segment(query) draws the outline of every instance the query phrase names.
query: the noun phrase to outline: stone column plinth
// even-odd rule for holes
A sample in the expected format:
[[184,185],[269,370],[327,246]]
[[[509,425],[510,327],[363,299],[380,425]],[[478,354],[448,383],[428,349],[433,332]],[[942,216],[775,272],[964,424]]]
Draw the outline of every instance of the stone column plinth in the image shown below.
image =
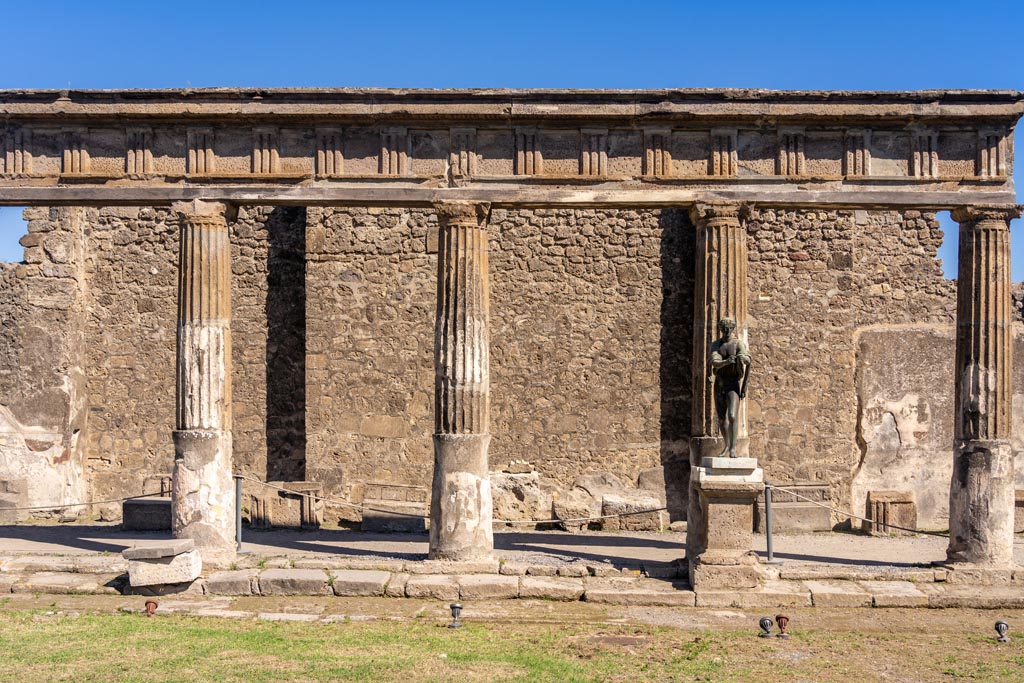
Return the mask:
[[[719,320],[728,317],[737,322],[736,334],[745,342],[747,338],[747,256],[746,233],[740,222],[740,204],[716,202],[695,204],[690,211],[690,218],[696,229],[694,326],[693,333],[691,426],[690,459],[691,473],[688,490],[687,531],[688,556],[694,542],[693,531],[702,525],[702,508],[696,483],[696,472],[705,457],[718,455],[722,447],[714,408],[713,385],[710,381],[710,346],[717,337]],[[749,451],[745,407],[741,401],[739,417],[738,455],[746,456]]]
[[957,294],[957,322],[954,409],[954,463],[950,489],[950,540],[946,556],[951,561],[1005,568],[1013,564],[1014,466],[1010,441],[1012,429],[1012,323],[1010,281],[1009,221],[1021,215],[1018,207],[963,207],[952,212],[952,216],[960,225]]
[[438,253],[437,306],[435,334],[435,402],[434,469],[430,512],[429,555],[430,559],[469,560],[489,558],[493,551],[493,511],[488,462],[489,426],[489,293],[487,218],[490,205],[470,202],[446,202],[435,205],[440,225]]
[[175,459],[172,483],[172,530],[175,538],[191,538],[207,566],[224,566],[235,558],[235,508],[232,469],[231,403],[230,254],[226,206],[197,201],[173,206],[180,218],[180,230],[176,389]]
[[688,538],[688,547],[690,582],[695,589],[737,589],[758,587],[763,577],[757,555],[752,551],[753,539],[753,511],[755,502],[764,489],[763,474],[754,458],[705,457],[693,473],[701,513],[697,525],[688,524]]

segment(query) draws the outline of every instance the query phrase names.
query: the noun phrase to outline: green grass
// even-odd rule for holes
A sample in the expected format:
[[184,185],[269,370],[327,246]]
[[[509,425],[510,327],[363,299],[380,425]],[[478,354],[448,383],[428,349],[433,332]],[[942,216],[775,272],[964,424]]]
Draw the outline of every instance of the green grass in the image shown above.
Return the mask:
[[[893,633],[844,629],[795,630],[790,641],[758,639],[753,623],[749,629],[699,629],[641,625],[492,623],[472,624],[451,631],[434,620],[316,623],[270,622],[177,616],[149,618],[136,614],[74,616],[52,611],[0,612],[0,647],[4,653],[2,680],[17,683],[195,682],[242,683],[277,683],[331,681],[416,683],[423,681],[572,683],[576,682],[713,681],[718,682],[783,680],[820,682],[902,680],[1024,681],[1024,642],[1018,639],[1008,646],[999,646],[979,634],[967,637],[953,629],[933,634],[924,629]],[[858,613],[871,620],[885,612],[865,610]]]

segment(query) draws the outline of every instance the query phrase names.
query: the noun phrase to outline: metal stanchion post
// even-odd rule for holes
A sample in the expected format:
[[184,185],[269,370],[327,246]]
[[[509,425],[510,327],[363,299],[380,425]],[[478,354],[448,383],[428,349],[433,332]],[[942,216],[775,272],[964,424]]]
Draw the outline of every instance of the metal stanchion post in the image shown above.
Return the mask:
[[767,563],[774,563],[773,543],[772,532],[772,487],[769,482],[765,482],[765,488],[764,492],[765,498],[765,527],[766,533]]
[[236,517],[235,521],[236,535],[236,551],[241,553],[242,547],[242,478],[236,475],[234,478],[235,488],[235,511]]

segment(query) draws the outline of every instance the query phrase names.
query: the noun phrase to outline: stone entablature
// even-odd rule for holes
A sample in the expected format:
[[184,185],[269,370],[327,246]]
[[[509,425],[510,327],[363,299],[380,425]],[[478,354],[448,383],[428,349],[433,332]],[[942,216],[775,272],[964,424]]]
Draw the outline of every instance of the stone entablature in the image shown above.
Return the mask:
[[[433,188],[573,185],[635,190],[695,186],[726,189],[740,185],[773,186],[817,181],[819,190],[840,191],[848,184],[883,193],[908,183],[915,191],[960,192],[966,189],[997,193],[1012,189],[1012,128],[1024,109],[1024,94],[1007,91],[962,91],[894,93],[849,93],[711,90],[678,91],[586,91],[216,90],[188,91],[1,91],[0,187],[50,186],[54,183],[152,188],[200,184],[224,187],[232,183],[316,186],[373,182]],[[18,197],[8,191],[0,200]]]

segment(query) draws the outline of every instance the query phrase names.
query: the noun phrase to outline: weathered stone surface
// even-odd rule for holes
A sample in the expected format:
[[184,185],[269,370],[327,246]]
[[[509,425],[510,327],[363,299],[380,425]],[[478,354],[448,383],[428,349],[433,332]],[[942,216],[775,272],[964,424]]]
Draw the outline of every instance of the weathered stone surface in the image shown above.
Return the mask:
[[375,596],[384,595],[387,586],[392,576],[390,572],[375,570],[338,570],[330,572],[331,582],[334,595],[342,597]]
[[651,606],[671,606],[690,607],[695,606],[695,593],[690,590],[658,590],[630,589],[612,590],[592,589],[588,588],[582,598],[587,602],[622,605]]
[[862,581],[858,584],[873,596],[873,606],[878,607],[911,607],[928,605],[928,596],[911,583],[903,581]]
[[325,595],[329,593],[328,576],[324,571],[309,569],[267,569],[259,574],[259,587],[261,595]]
[[912,491],[905,491],[881,490],[883,491],[869,491],[867,498],[869,522],[864,522],[864,529],[876,535],[913,535],[917,527],[917,508]]
[[808,607],[812,605],[810,591],[801,582],[769,581],[757,589],[727,591],[717,590],[709,591],[697,589],[696,607],[732,607],[741,609],[763,607]]
[[405,571],[414,574],[498,574],[499,561],[495,559],[462,561],[434,560],[428,560],[406,564]]
[[11,591],[15,593],[83,594],[119,594],[115,584],[117,576],[111,575],[92,575],[45,572],[35,573],[12,585]]
[[1010,568],[983,566],[956,563],[951,565],[946,577],[946,582],[953,584],[967,584],[975,586],[988,586],[1005,585],[1011,583],[1014,570]]
[[385,595],[388,597],[405,597],[406,586],[410,578],[410,574],[400,573],[393,573],[385,589]]
[[138,559],[128,558],[128,570],[129,580],[132,587],[185,583],[193,581],[198,578],[202,570],[203,560],[197,549],[170,555],[161,555],[154,558]]
[[459,587],[458,580],[455,576],[433,575],[416,575],[409,578],[405,585],[405,593],[408,598],[427,598],[441,600],[459,600]]
[[996,587],[986,587],[959,585],[946,586],[933,586],[927,596],[927,606],[935,608],[1013,609],[1019,609],[1024,608],[1024,594],[1019,587],[1000,586]]
[[542,489],[540,476],[537,472],[519,473],[492,472],[490,476],[495,520],[506,520],[519,521],[552,519],[552,494]]
[[144,499],[125,500],[122,504],[121,518],[122,522],[122,528],[126,530],[151,531],[171,531],[171,498],[148,498]]
[[121,552],[124,559],[135,560],[156,559],[175,556],[194,550],[195,546],[193,539],[183,538],[128,548]]
[[546,577],[524,576],[520,581],[520,598],[527,598],[544,599],[566,601],[577,601],[584,595],[584,582],[579,579]]
[[612,531],[664,531],[668,524],[668,513],[659,509],[664,506],[657,497],[638,492],[623,492],[605,494],[602,499],[602,516],[613,515],[623,516],[602,520],[602,529]]
[[504,599],[520,597],[519,578],[514,576],[494,575],[468,575],[458,577],[460,596],[462,600]]
[[231,570],[211,573],[206,579],[206,592],[215,595],[248,595],[253,593],[253,583],[258,574],[255,570]]
[[580,488],[572,488],[553,500],[553,514],[555,519],[562,520],[559,526],[566,531],[581,531],[587,528],[592,523],[587,520],[600,514],[600,502],[584,489]]
[[812,602],[815,607],[869,607],[873,605],[873,596],[854,582],[848,581],[805,581],[804,585],[810,590]]

